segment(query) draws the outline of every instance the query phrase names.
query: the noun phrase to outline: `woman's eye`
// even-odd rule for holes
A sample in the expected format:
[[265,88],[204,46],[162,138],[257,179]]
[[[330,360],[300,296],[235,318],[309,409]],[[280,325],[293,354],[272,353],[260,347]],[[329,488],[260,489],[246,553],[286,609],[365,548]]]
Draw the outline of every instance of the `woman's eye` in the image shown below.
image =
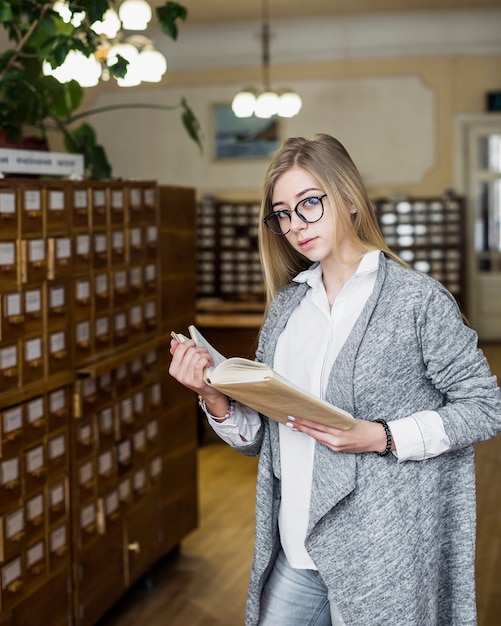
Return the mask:
[[317,197],[312,197],[306,199],[302,201],[302,205],[307,208],[310,208],[316,206],[319,202],[319,198]]
[[279,219],[285,219],[289,217],[290,213],[288,210],[280,210],[282,211],[277,211],[274,213],[277,217]]

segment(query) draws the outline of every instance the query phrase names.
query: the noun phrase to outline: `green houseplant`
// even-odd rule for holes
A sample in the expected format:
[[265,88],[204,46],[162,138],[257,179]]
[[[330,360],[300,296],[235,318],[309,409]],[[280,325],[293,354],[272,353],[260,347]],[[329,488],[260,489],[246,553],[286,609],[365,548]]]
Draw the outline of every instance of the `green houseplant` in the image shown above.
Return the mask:
[[[116,8],[116,0],[68,0],[67,5],[72,12],[86,12],[83,21],[77,27],[65,22],[59,14],[53,10],[53,2],[45,2],[38,0],[0,0],[0,22],[12,46],[0,55],[0,132],[12,142],[18,141],[27,128],[34,129],[39,136],[46,139],[48,129],[55,127],[62,132],[66,150],[84,155],[87,177],[94,179],[110,178],[113,173],[104,149],[98,142],[94,130],[87,122],[77,126],[76,123],[91,115],[119,108],[155,108],[169,111],[177,109],[181,112],[181,121],[189,136],[202,149],[201,133],[198,121],[183,97],[179,103],[172,105],[151,105],[144,103],[121,105],[79,112],[84,94],[83,88],[74,80],[62,84],[52,76],[43,75],[43,64],[45,60],[54,68],[60,66],[72,50],[80,51],[86,56],[92,55],[98,50],[101,43],[100,37],[92,30],[91,25],[100,20],[109,8]],[[176,41],[178,34],[177,19],[186,20],[187,10],[182,5],[170,1],[156,10],[160,26],[165,34]],[[117,62],[108,69],[113,77],[123,77],[127,70],[127,61],[118,55]]]

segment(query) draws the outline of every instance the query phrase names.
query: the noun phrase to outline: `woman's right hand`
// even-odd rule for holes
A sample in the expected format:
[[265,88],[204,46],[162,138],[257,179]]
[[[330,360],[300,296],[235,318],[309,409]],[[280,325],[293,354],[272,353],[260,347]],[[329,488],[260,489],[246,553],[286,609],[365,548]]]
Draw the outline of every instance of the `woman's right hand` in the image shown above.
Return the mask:
[[205,369],[214,365],[213,361],[209,353],[205,348],[199,347],[191,340],[184,341],[180,343],[173,339],[170,345],[170,352],[172,356],[172,360],[169,369],[169,374],[182,384],[202,397],[205,401],[209,409],[212,406],[216,411],[213,415],[218,415],[221,409],[223,416],[227,408],[228,404],[227,397],[223,394],[207,385],[203,377]]

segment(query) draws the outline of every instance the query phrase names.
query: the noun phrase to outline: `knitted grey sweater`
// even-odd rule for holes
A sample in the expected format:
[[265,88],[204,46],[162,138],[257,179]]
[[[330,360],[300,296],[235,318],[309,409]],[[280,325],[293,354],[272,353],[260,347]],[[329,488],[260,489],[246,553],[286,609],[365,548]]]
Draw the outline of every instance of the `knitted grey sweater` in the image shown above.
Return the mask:
[[[436,458],[399,464],[393,455],[337,453],[316,443],[313,474],[309,527],[305,544],[348,626],[455,626],[476,624],[474,577],[475,537],[475,483],[473,443],[496,436],[501,430],[501,392],[478,345],[475,332],[463,324],[456,302],[443,286],[425,274],[405,268],[381,255],[375,288],[335,362],[329,380],[327,400],[347,410],[357,418],[395,420],[421,410],[438,410],[451,443],[450,451]],[[262,427],[253,443],[236,449],[247,455],[260,455],[256,499],[256,543],[247,602],[246,625],[258,625],[261,593],[280,546],[277,521],[280,502],[279,424],[262,416]],[[278,294],[262,329],[256,358],[272,366],[277,341],[290,316],[309,286],[292,282]]]

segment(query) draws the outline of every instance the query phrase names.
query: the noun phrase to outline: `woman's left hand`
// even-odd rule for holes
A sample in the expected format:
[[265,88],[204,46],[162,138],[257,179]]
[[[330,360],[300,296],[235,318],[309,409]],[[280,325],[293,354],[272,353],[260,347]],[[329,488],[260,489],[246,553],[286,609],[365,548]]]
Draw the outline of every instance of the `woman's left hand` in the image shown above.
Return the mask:
[[[344,430],[328,426],[297,417],[288,423],[293,428],[310,436],[320,443],[325,445],[334,451],[339,452],[349,452],[353,453],[368,452],[383,452],[386,447],[386,435],[385,430],[382,424],[365,420],[356,419],[353,426],[349,430]],[[392,439],[392,450],[396,449]]]

